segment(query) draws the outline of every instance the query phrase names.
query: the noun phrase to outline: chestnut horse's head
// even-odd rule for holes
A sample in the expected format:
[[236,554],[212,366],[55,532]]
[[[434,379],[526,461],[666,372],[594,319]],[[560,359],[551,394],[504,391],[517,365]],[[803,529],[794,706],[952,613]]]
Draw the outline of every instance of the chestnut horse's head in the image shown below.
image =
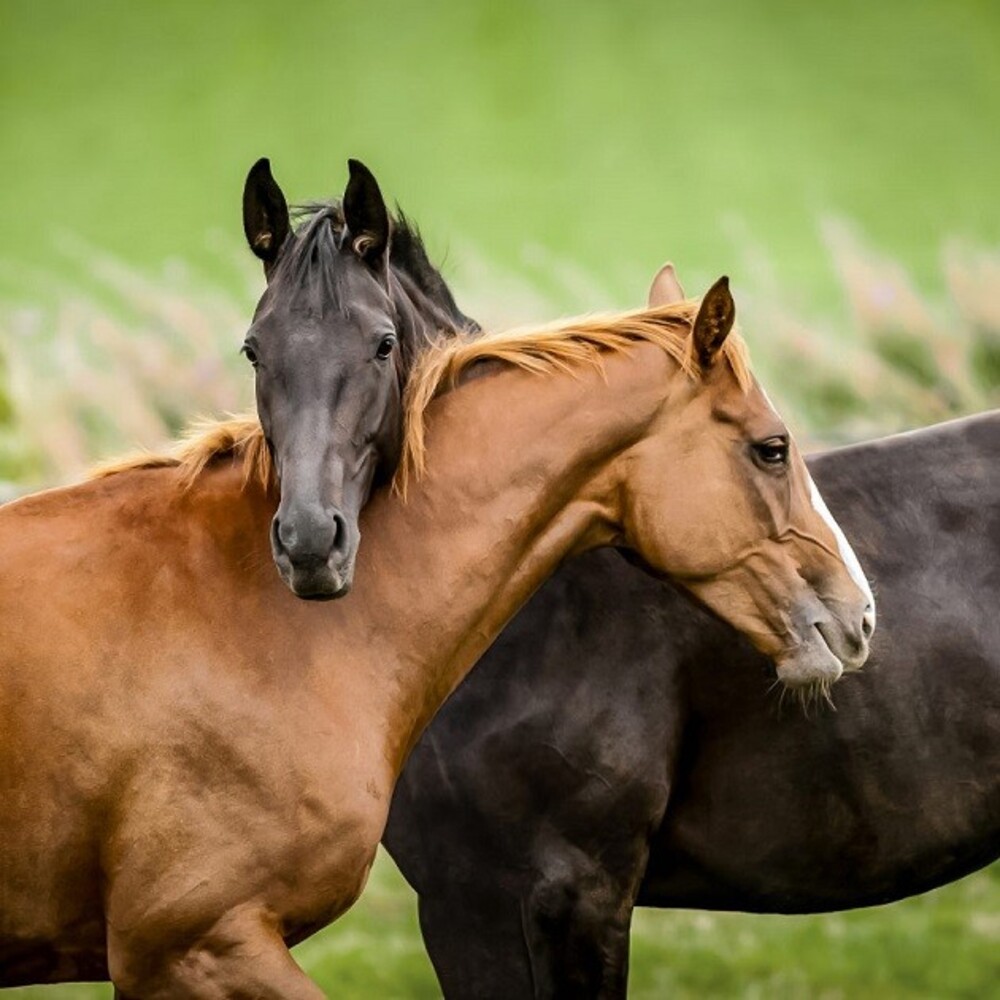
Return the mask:
[[[668,574],[751,639],[758,648],[776,661],[779,676],[788,686],[827,685],[865,662],[875,621],[874,599],[849,543],[827,509],[781,417],[747,367],[744,353],[725,343],[734,325],[735,307],[725,277],[705,294],[692,324],[690,350],[696,378],[679,380],[657,419],[663,422],[662,437],[655,428],[632,450],[629,483],[624,500],[624,523],[627,541],[655,571]],[[682,296],[671,269],[665,269],[654,282],[650,305],[662,305]]]
[[263,261],[267,283],[242,349],[255,369],[258,413],[280,483],[280,505],[270,528],[273,556],[284,581],[299,597],[321,599],[341,596],[350,589],[359,539],[358,516],[376,479],[393,475],[399,455],[401,428],[401,389],[421,338],[471,324],[458,310],[443,280],[428,262],[417,233],[403,219],[391,220],[375,178],[360,162],[349,161],[350,177],[342,202],[313,207],[304,223],[293,232],[286,200],[264,158],[249,171],[243,198],[244,229],[252,251]]

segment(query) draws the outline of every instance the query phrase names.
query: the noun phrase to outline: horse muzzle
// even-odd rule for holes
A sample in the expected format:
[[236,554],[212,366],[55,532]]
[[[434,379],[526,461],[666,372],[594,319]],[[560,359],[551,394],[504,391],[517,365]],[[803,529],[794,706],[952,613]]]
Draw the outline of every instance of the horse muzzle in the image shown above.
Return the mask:
[[338,510],[303,510],[279,511],[271,524],[271,543],[274,560],[282,579],[297,597],[312,600],[328,600],[346,596],[352,586],[359,534],[356,522],[352,525]]
[[843,616],[827,613],[814,616],[801,628],[799,642],[788,652],[777,657],[776,662],[778,677],[786,687],[799,688],[818,684],[827,686],[838,680],[846,672],[854,672],[861,669],[869,656],[871,636],[874,630],[875,618],[873,605],[867,601],[863,609]]

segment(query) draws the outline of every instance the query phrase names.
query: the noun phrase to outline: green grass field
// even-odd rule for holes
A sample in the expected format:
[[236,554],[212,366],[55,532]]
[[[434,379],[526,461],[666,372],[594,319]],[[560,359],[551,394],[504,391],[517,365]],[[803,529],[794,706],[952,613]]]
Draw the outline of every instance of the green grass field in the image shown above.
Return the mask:
[[991,242],[1000,240],[996,171],[1000,150],[1000,6],[990,0],[837,1],[631,0],[620,3],[512,0],[507,3],[387,0],[364,4],[305,0],[276,11],[261,0],[153,3],[148,0],[5,0],[0,9],[0,216],[4,221],[0,259],[50,268],[59,265],[54,240],[68,232],[144,266],[178,258],[233,281],[225,256],[240,243],[239,198],[246,169],[261,154],[272,156],[279,179],[297,199],[341,192],[349,155],[365,159],[441,250],[471,242],[494,261],[529,272],[554,255],[601,277],[618,300],[633,303],[664,256],[683,261],[696,283],[726,271],[744,280],[747,237],[765,248],[781,279],[804,301],[835,301],[817,221],[830,213],[855,219],[877,245],[898,256],[924,284],[938,281],[941,239],[954,233]]
[[[0,495],[74,475],[96,457],[135,443],[154,445],[197,413],[236,408],[250,401],[248,371],[235,353],[261,280],[242,244],[238,203],[246,168],[264,153],[293,200],[340,193],[349,155],[363,158],[423,229],[470,313],[498,323],[639,302],[655,266],[672,256],[692,294],[721,272],[731,273],[759,372],[797,430],[816,443],[862,437],[1000,404],[1000,188],[1000,5],[992,0],[677,2],[326,2],[307,0],[284,8],[259,1],[1,0],[0,25]],[[640,911],[633,934],[632,996],[656,998],[1000,997],[1000,868],[994,867],[930,895],[876,910],[803,918]],[[299,959],[333,997],[435,997],[437,990],[417,932],[413,896],[383,858],[362,901],[342,921],[297,949]],[[110,996],[105,987],[67,986],[8,994],[76,1000]]]
[[[630,996],[644,1000],[715,998],[785,1000],[894,1000],[908,998],[963,998],[983,1000],[1000,995],[1000,868],[994,868],[928,895],[878,909],[822,916],[789,917],[646,910],[637,911],[633,930]],[[295,949],[298,960],[331,997],[353,1000],[431,998],[439,995],[431,967],[419,942],[414,899],[389,859],[382,855],[363,898],[339,923]],[[101,986],[63,986],[10,991],[8,996],[39,1000],[110,1000],[111,989]]]

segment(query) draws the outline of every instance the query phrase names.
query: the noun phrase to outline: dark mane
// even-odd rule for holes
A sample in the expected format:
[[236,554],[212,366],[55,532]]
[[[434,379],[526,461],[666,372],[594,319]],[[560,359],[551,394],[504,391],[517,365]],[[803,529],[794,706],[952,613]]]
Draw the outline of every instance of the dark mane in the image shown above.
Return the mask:
[[292,239],[288,240],[276,262],[270,280],[306,295],[310,307],[320,314],[331,308],[347,313],[346,296],[342,294],[339,278],[342,270],[336,266],[345,230],[345,225],[340,202],[298,206],[295,213],[299,221]]
[[392,235],[390,245],[390,262],[393,267],[409,276],[417,287],[428,297],[449,313],[458,327],[465,329],[479,329],[459,309],[450,290],[438,268],[431,263],[418,228],[397,205],[392,220]]
[[[317,309],[327,308],[346,309],[345,297],[341,293],[336,262],[342,246],[346,227],[340,199],[327,202],[306,203],[293,207],[297,223],[294,237],[275,265],[274,278],[308,293]],[[441,316],[444,333],[451,330],[474,331],[479,327],[459,310],[451,291],[440,272],[431,262],[418,228],[398,206],[391,218],[390,265],[396,277],[411,294],[415,290],[422,294]]]

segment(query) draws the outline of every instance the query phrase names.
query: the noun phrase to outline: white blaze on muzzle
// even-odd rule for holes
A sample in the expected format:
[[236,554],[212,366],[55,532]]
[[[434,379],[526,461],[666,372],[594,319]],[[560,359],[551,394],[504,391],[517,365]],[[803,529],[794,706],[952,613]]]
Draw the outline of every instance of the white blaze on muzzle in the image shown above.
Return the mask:
[[849,572],[852,579],[866,597],[869,603],[872,625],[875,625],[875,603],[873,594],[857,557],[839,525],[833,517],[812,478],[808,473],[811,501],[814,508],[826,522],[834,535],[840,555]]
[[[871,626],[875,626],[876,618],[874,597],[869,584],[858,559],[845,535],[829,510],[807,469],[806,474],[809,484],[811,501],[814,508],[825,521],[834,535],[840,556],[853,580],[866,597],[868,602]],[[758,384],[758,388],[777,418],[778,412],[764,388]]]

